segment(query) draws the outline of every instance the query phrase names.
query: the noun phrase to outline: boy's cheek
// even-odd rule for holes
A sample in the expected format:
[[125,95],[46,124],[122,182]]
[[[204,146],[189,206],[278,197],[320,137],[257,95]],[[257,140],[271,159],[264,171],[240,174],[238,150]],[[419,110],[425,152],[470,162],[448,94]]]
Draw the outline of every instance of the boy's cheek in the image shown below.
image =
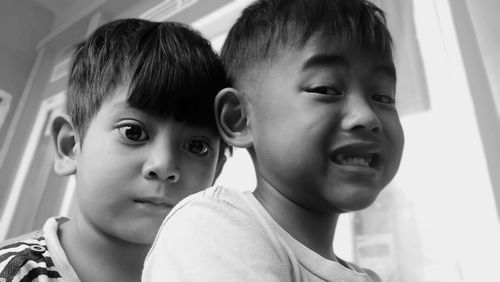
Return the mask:
[[184,177],[185,187],[186,190],[194,192],[199,191],[212,185],[216,177],[222,170],[224,164],[219,165],[216,158],[212,158],[202,162],[196,162],[192,163],[184,169],[184,175],[180,178]]

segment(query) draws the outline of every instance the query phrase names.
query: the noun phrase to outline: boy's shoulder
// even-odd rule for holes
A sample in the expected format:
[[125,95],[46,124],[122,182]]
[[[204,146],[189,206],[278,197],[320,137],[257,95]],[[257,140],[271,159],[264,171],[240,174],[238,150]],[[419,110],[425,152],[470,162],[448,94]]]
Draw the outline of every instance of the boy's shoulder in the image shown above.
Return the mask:
[[185,198],[175,205],[173,209],[169,213],[163,222],[162,226],[173,220],[177,221],[181,218],[188,221],[202,218],[205,223],[214,222],[218,222],[222,219],[228,223],[236,221],[238,222],[245,221],[252,223],[253,219],[256,215],[252,209],[253,201],[253,194],[249,191],[242,191],[232,188],[220,186],[212,186]]
[[10,248],[13,245],[25,243],[28,244],[38,242],[38,244],[46,244],[44,243],[43,230],[41,229],[39,230],[33,231],[29,233],[23,234],[6,240],[2,242],[0,242],[0,250],[2,250],[6,248]]
[[354,270],[359,273],[363,273],[367,275],[373,282],[382,282],[382,281],[378,275],[378,274],[371,270],[372,269],[363,268],[355,264],[344,260],[340,258],[337,259],[344,265],[353,270]]
[[[162,277],[176,277],[175,281],[234,281],[234,277],[245,277],[244,281],[279,281],[270,279],[261,279],[265,277],[279,277],[284,281],[288,281],[289,271],[286,267],[288,260],[285,252],[274,239],[275,235],[266,227],[265,223],[255,206],[252,193],[224,187],[211,187],[187,197],[176,205],[166,218],[162,225],[144,264],[143,275],[143,281],[162,281]],[[175,265],[178,267],[166,268],[162,265]],[[214,258],[223,258],[225,263],[221,264],[219,260]]]
[[169,215],[170,216],[174,214],[176,210],[184,208],[191,205],[207,202],[212,203],[215,205],[234,206],[241,208],[241,203],[248,201],[249,197],[251,193],[247,192],[240,191],[236,189],[219,186],[212,186],[189,196],[180,201]]
[[170,212],[164,221],[164,223],[171,220],[176,217],[188,218],[192,217],[197,218],[202,217],[205,222],[218,222],[223,219],[229,224],[237,222],[240,224],[244,223],[249,226],[261,225],[268,219],[251,191],[243,191],[234,187],[212,186],[189,196],[180,201]]
[[[273,253],[280,253],[285,248],[287,254],[277,255],[285,260],[293,260],[298,259],[300,267],[308,269],[295,270],[298,272],[310,273],[327,281],[332,276],[344,277],[348,280],[354,277],[358,277],[360,281],[381,281],[377,274],[369,269],[363,268],[353,263],[343,260],[339,258],[340,264],[320,257],[316,255],[311,255],[312,251],[294,238],[275,221],[272,218],[257,200],[250,191],[241,191],[233,188],[229,188],[218,186],[214,186],[204,190],[187,198],[185,202],[188,207],[190,205],[198,207],[192,213],[200,214],[200,220],[211,214],[215,216],[209,220],[223,230],[222,225],[225,219],[228,224],[233,224],[239,229],[245,230],[240,238],[250,239],[255,244],[253,245],[257,250],[256,241],[260,241],[266,248],[273,249]],[[234,239],[238,237],[234,232],[226,232],[220,231],[220,233],[231,234],[230,237],[225,239],[225,244],[230,239]],[[324,270],[321,266],[325,266]]]
[[61,275],[54,265],[53,258],[48,246],[47,239],[46,229],[47,223],[52,220],[54,225],[58,224],[55,219],[49,219],[43,229],[38,230],[12,238],[0,243],[0,278],[7,279],[4,281],[29,281],[36,280],[40,276],[48,277],[47,281],[60,281]]
[[[348,268],[335,262],[324,259],[294,239],[273,220],[250,191],[241,191],[233,188],[211,187],[186,198],[177,204],[164,221],[145,261],[143,272],[143,281],[162,281],[162,277],[175,277],[180,281],[199,281],[200,277],[208,281],[233,281],[235,277],[245,277],[244,281],[339,281],[331,278],[340,277],[345,279],[341,281],[378,281],[368,272],[350,264]],[[164,265],[176,265],[176,268],[165,268]],[[225,262],[220,264],[221,260],[211,258],[220,258]]]
[[[49,273],[49,269],[53,267],[53,263],[48,253],[48,249],[43,230],[39,230],[18,236],[0,243],[0,278],[8,279],[5,281],[9,281],[17,279],[23,282],[26,278],[31,277],[37,272],[46,272],[47,276],[54,278],[58,275],[55,273]],[[44,263],[46,267],[40,267]],[[33,279],[27,279],[27,281],[31,281]]]

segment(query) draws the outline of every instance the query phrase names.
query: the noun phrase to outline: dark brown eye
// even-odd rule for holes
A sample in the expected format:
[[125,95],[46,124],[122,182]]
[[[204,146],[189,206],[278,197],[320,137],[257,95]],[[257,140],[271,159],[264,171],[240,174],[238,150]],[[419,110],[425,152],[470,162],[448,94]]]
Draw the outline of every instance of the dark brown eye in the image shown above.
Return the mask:
[[133,141],[138,142],[147,140],[148,136],[147,134],[141,127],[133,125],[125,125],[123,126],[118,128],[120,135],[124,138],[129,141]]
[[191,153],[198,156],[206,156],[210,151],[211,150],[210,146],[203,141],[193,140],[191,140],[184,144],[184,148]]
[[395,99],[393,97],[386,95],[382,95],[376,94],[378,95],[373,95],[372,98],[375,101],[386,104],[393,104],[395,103]]
[[325,95],[334,96],[339,96],[343,95],[343,93],[342,91],[332,87],[326,86],[322,86],[318,87],[315,87],[307,90],[307,92]]

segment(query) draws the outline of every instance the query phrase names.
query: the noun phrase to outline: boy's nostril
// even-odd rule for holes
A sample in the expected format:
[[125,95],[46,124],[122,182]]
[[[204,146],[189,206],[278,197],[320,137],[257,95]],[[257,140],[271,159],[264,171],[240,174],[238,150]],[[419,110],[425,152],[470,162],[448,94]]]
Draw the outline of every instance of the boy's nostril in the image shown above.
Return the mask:
[[179,181],[180,175],[177,173],[175,172],[171,174],[167,177],[167,180],[171,182],[175,182]]

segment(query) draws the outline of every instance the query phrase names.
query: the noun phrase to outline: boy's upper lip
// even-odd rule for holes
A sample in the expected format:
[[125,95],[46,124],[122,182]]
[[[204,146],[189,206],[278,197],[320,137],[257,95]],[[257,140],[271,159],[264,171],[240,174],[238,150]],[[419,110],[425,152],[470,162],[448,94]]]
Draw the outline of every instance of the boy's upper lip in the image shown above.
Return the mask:
[[329,155],[331,160],[335,162],[335,157],[341,154],[365,155],[369,154],[373,155],[372,159],[373,161],[371,165],[373,168],[380,169],[384,163],[385,157],[385,152],[379,142],[364,140],[355,139],[357,140],[346,140],[337,143],[335,147],[331,150]]
[[359,140],[350,140],[338,143],[337,143],[335,147],[331,150],[330,154],[349,153],[356,153],[365,154],[367,153],[382,154],[384,153],[381,147],[378,142],[373,141]]
[[145,197],[138,197],[134,199],[135,202],[144,203],[148,203],[156,205],[169,207],[173,207],[176,203],[175,203],[166,197],[160,196],[147,196]]

